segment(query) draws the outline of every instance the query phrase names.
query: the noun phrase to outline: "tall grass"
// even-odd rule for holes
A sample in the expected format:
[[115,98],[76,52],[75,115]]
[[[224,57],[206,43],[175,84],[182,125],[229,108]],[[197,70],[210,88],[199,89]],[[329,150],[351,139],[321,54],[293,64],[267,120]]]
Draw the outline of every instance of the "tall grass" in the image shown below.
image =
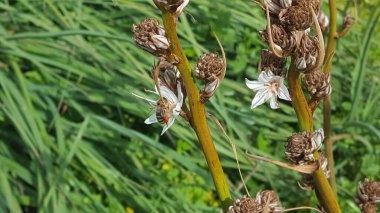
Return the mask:
[[[149,76],[154,59],[135,46],[132,41],[131,25],[145,18],[157,18],[159,14],[150,0],[103,1],[99,0],[68,0],[64,1],[44,0],[4,0],[0,5],[0,212],[168,212],[219,212],[212,182],[194,134],[184,121],[176,123],[164,136],[159,137],[161,126],[146,126],[143,122],[152,110],[144,102],[135,98],[131,93],[146,95],[144,89],[152,89],[153,83]],[[298,188],[299,175],[274,166],[249,160],[243,157],[246,150],[282,161],[285,140],[297,128],[295,115],[291,107],[283,102],[281,110],[273,111],[267,107],[251,110],[249,106],[253,94],[244,86],[244,78],[257,76],[256,67],[263,44],[260,40],[257,31],[264,28],[265,23],[257,6],[249,1],[234,0],[228,1],[218,0],[214,1],[192,0],[185,15],[180,18],[179,33],[186,51],[194,64],[201,53],[218,50],[217,45],[210,32],[215,30],[225,47],[228,58],[227,77],[216,94],[207,105],[209,112],[219,118],[238,147],[243,172],[249,189],[253,192],[264,188],[277,190],[284,206],[289,207],[317,203]],[[344,212],[358,212],[352,198],[358,180],[366,176],[379,177],[380,132],[379,109],[380,97],[379,92],[379,39],[378,16],[369,14],[379,14],[379,9],[366,9],[372,5],[362,3],[358,8],[359,22],[347,37],[339,41],[333,68],[333,101],[332,122],[334,134],[351,134],[347,138],[335,143],[338,190]],[[230,146],[215,124],[209,120],[218,151],[232,187],[233,196],[237,197],[244,193]],[[322,117],[318,108],[317,119]],[[322,127],[320,119],[316,127]]]

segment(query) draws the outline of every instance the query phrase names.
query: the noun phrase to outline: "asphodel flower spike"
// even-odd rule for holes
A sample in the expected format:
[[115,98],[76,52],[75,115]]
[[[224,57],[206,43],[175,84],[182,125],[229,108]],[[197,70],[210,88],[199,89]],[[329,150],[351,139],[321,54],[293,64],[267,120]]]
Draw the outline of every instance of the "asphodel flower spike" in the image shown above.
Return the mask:
[[281,76],[276,76],[270,71],[262,71],[259,76],[258,81],[251,81],[246,78],[246,85],[252,90],[257,92],[252,102],[251,107],[252,109],[255,108],[269,100],[271,108],[275,109],[279,108],[278,98],[285,100],[291,101],[288,89],[284,84],[284,78]]
[[183,103],[183,95],[180,83],[177,83],[177,96],[167,87],[162,85],[159,87],[160,93],[156,88],[156,94],[160,94],[160,98],[156,101],[152,100],[133,94],[135,96],[145,100],[152,106],[154,107],[154,113],[143,122],[146,124],[150,124],[159,122],[164,125],[161,135],[165,133],[173,124],[177,116],[180,114]]

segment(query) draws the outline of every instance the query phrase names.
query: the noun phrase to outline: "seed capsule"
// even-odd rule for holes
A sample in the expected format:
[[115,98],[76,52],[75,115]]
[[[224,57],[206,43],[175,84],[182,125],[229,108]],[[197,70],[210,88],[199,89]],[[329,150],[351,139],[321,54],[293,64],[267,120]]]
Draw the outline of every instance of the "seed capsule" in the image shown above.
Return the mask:
[[313,99],[319,100],[325,97],[331,93],[332,87],[331,89],[330,78],[330,74],[326,73],[324,73],[320,70],[317,70],[317,71],[310,73],[305,74],[302,79],[302,81],[309,94],[311,95]]

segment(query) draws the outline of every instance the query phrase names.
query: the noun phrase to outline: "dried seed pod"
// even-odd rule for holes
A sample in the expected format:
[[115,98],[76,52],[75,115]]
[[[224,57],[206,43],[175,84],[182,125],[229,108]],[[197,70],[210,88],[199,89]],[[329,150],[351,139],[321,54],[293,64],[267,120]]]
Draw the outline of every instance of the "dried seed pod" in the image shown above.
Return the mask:
[[323,129],[317,129],[314,133],[304,132],[294,134],[288,138],[287,143],[285,147],[285,154],[287,159],[295,164],[300,165],[306,164],[309,162],[315,161],[313,154],[321,148],[324,137]]
[[292,31],[303,31],[311,27],[313,23],[312,13],[309,9],[310,5],[312,7],[316,15],[319,11],[319,0],[296,0],[298,1],[293,1],[293,2],[292,6],[285,9],[282,9],[279,14],[279,18],[281,23],[287,30]]
[[258,212],[263,212],[263,206],[254,198],[245,195],[241,198],[243,199],[239,199],[235,200],[234,205],[229,207],[228,212],[229,213],[248,213],[255,212],[260,213]]
[[[264,207],[263,212],[278,213],[282,212],[284,209],[280,206],[280,202],[275,192],[270,190],[265,190],[258,192],[256,195],[256,201],[262,205]],[[265,209],[265,208],[269,208],[270,209]]]
[[136,43],[143,49],[147,51],[156,56],[164,56],[170,54],[170,48],[169,42],[166,36],[165,30],[160,26],[158,20],[151,19],[147,19],[142,21],[139,25],[133,25],[132,30],[134,34],[133,38]]
[[359,181],[355,199],[359,206],[362,212],[362,213],[373,212],[377,212],[376,202],[380,202],[380,182],[372,181],[365,179],[364,183],[360,182]]
[[[296,47],[297,47],[299,42],[302,37],[300,33],[301,32],[287,32],[283,26],[279,24],[271,24],[270,26],[274,47],[277,51],[282,52],[284,52],[284,57],[291,54],[295,48]],[[261,37],[265,42],[269,44],[270,43],[269,36],[267,30],[264,30],[259,32]]]
[[319,42],[317,37],[310,36],[306,34],[304,34],[301,39],[299,45],[294,52],[295,60],[297,68],[301,71],[306,72],[314,70],[312,69],[307,69],[315,65],[319,56]]
[[329,23],[329,19],[322,10],[320,10],[317,17],[318,17],[318,21],[321,28],[322,32],[326,32],[328,31]]
[[280,10],[283,9],[290,7],[292,3],[292,0],[264,0],[264,4],[268,7],[269,11],[273,14],[279,14]]
[[302,81],[308,92],[312,97],[314,99],[319,100],[325,97],[330,94],[331,94],[332,89],[330,81],[330,75],[329,73],[325,73],[320,70],[318,70],[311,73],[308,73],[303,76]]
[[277,57],[275,54],[265,49],[261,51],[261,56],[259,64],[259,72],[264,71],[269,72],[267,71],[272,71],[274,75],[281,76],[285,76],[285,70],[286,62],[286,58]]

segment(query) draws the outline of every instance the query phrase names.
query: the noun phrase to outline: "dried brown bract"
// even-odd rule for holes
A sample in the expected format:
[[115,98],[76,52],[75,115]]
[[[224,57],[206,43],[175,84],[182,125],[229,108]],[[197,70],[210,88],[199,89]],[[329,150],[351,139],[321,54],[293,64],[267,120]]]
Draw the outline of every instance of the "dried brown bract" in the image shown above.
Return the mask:
[[265,49],[261,51],[261,57],[259,63],[259,73],[262,71],[267,71],[265,72],[272,71],[274,75],[281,76],[285,76],[286,58],[282,58],[277,56],[273,53]]
[[152,77],[156,83],[156,87],[159,88],[159,86],[165,86],[172,90],[172,91],[176,93],[177,91],[177,83],[180,78],[180,74],[178,69],[176,65],[166,60],[166,58],[161,58],[159,62],[155,65],[152,71]]
[[310,94],[313,99],[319,100],[325,97],[330,94],[331,94],[332,89],[330,81],[330,75],[329,73],[325,73],[320,70],[317,70],[317,71],[305,74],[302,79],[302,81],[309,94]]
[[160,26],[158,20],[150,19],[145,19],[138,25],[133,25],[132,30],[134,34],[133,39],[141,48],[156,56],[164,56],[170,54],[170,48],[169,42],[166,36],[165,30]]

